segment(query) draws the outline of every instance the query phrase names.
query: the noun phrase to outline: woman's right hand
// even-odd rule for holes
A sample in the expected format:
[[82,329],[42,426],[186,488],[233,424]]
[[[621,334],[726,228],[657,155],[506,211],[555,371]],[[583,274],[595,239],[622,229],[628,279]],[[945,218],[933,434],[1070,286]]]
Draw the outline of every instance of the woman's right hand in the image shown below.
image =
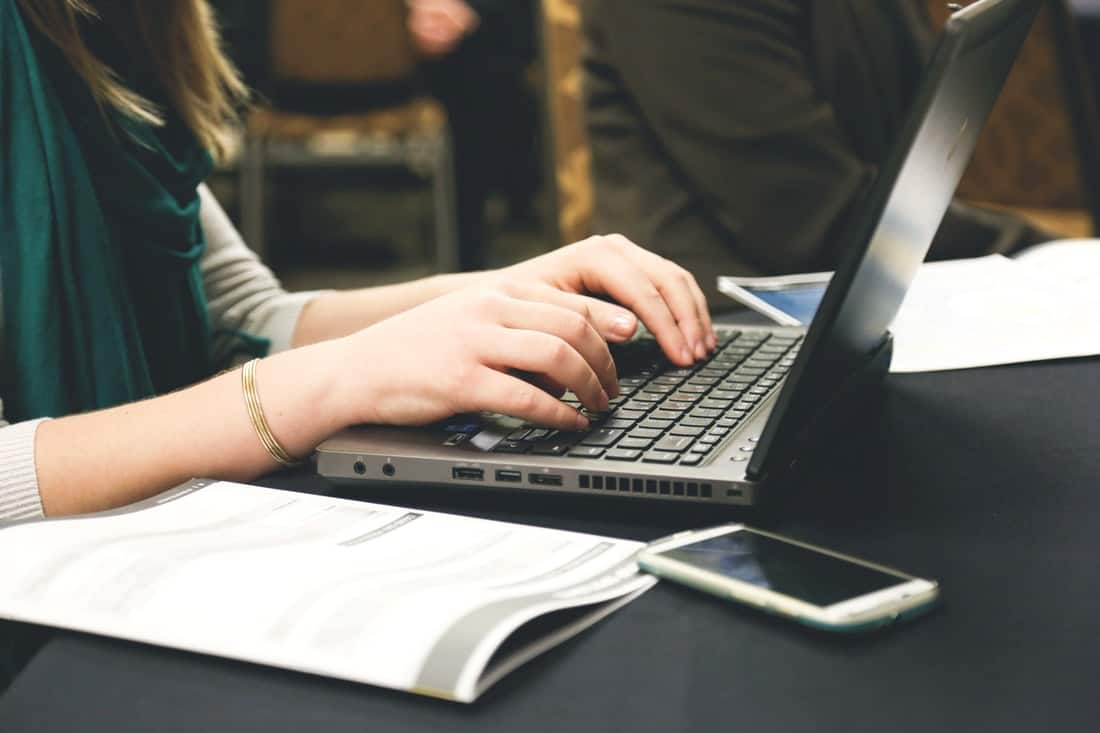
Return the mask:
[[[584,429],[588,423],[584,416],[550,393],[570,389],[588,410],[602,411],[619,391],[615,366],[606,342],[594,326],[587,296],[557,293],[545,286],[529,285],[462,290],[425,303],[345,338],[350,359],[342,371],[354,423],[417,425],[430,423],[461,412],[494,411],[563,430]],[[605,318],[607,304],[600,303],[600,318]]]

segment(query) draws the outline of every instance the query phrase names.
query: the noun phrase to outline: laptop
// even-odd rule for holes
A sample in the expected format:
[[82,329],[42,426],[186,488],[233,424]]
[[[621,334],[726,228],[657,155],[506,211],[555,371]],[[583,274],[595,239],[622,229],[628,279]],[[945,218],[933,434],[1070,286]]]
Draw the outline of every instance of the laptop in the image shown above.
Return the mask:
[[[317,448],[317,472],[333,480],[465,486],[672,501],[756,505],[810,452],[829,439],[837,424],[863,404],[888,370],[892,342],[888,329],[938,229],[984,125],[1041,4],[1041,0],[978,0],[951,17],[929,62],[905,128],[846,231],[844,256],[809,327],[717,327],[719,346],[714,356],[688,369],[669,363],[651,338],[640,338],[613,350],[623,392],[606,413],[592,416],[590,429],[581,433],[553,431],[500,415],[459,415],[431,427],[362,426],[344,430]],[[568,392],[563,399],[577,407],[580,403]]]

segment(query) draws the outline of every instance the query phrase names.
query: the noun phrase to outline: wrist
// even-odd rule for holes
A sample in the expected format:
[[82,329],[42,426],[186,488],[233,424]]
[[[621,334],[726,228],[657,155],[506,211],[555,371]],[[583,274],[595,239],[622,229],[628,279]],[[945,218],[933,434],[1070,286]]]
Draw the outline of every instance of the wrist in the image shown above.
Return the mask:
[[338,429],[355,425],[379,422],[377,410],[384,395],[387,375],[378,349],[372,347],[372,327],[358,333],[330,342],[331,351],[322,357],[326,364],[323,381],[327,384],[326,404],[339,421]]

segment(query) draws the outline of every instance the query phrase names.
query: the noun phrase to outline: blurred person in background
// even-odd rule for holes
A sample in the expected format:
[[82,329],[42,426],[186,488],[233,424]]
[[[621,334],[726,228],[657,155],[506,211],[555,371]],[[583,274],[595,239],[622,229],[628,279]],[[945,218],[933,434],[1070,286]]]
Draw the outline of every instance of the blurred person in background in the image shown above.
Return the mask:
[[487,266],[489,245],[486,224],[486,203],[491,193],[503,194],[512,224],[528,226],[534,225],[534,199],[539,180],[536,136],[537,106],[526,72],[534,57],[534,0],[408,0],[408,27],[414,43],[426,60],[426,73],[431,92],[445,105],[454,138],[458,207],[460,270],[472,270]]
[[[587,0],[581,3],[588,51],[585,59],[587,123],[593,161],[596,231],[619,231],[688,267],[713,298],[717,274],[776,274],[834,269],[842,255],[842,232],[901,131],[934,35],[924,0]],[[930,258],[966,257],[1014,250],[1051,237],[1011,216],[978,209],[955,200],[932,246]]]

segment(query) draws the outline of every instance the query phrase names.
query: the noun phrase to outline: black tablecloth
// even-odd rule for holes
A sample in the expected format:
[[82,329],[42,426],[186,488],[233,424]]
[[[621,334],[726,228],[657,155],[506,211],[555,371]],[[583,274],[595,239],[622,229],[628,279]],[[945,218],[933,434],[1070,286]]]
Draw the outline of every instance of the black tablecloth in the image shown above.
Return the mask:
[[[766,524],[794,536],[941,580],[942,606],[926,618],[869,636],[841,637],[810,630],[664,583],[599,625],[507,677],[471,707],[315,677],[77,634],[54,634],[0,699],[0,731],[278,731],[843,730],[1098,730],[1100,715],[1100,361],[1076,361],[936,374],[890,376],[879,416],[866,431],[840,437],[832,460],[769,516],[639,502],[433,491],[368,496],[428,507],[640,539],[732,519]],[[272,478],[271,485],[347,495],[310,476]]]

